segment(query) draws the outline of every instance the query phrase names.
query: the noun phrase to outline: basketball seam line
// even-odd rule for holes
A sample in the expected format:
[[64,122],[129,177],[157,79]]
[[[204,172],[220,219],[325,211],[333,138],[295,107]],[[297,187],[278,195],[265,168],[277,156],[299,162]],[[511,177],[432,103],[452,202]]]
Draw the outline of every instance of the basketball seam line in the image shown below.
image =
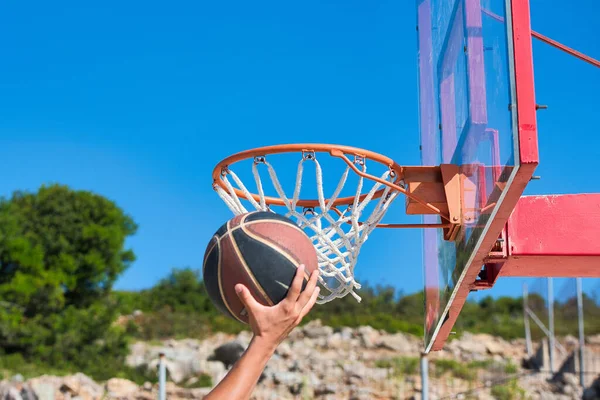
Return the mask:
[[224,236],[228,234],[241,228],[242,223],[243,224],[247,226],[260,223],[264,223],[267,221],[270,223],[280,224],[288,226],[293,228],[306,235],[306,231],[305,233],[300,227],[295,224],[283,221],[277,220],[259,220],[247,222],[244,222],[244,218],[239,224],[235,227],[231,229],[228,228],[227,232],[221,236],[213,235],[215,236],[220,240],[222,236]]
[[217,238],[216,239],[215,243],[206,250],[205,254],[204,263],[203,261],[202,271],[203,275],[204,275],[207,259],[208,261],[208,256],[206,256],[212,252],[214,248],[218,246],[220,241],[218,237],[219,236],[214,235],[213,238]]
[[[245,259],[239,250],[237,243],[234,236],[230,234],[231,241],[233,245],[235,252],[238,257],[251,280],[257,288],[260,293],[265,299],[270,306],[274,305],[272,301],[268,296],[260,284],[259,284],[254,275],[248,266]],[[242,225],[246,217],[246,215],[239,223],[239,225],[234,229],[236,229]],[[227,234],[229,234],[230,230],[228,225],[228,230]]]
[[[219,236],[215,234],[212,238],[216,238],[217,242],[212,246],[207,249],[206,253],[210,252],[215,246],[219,244],[223,237],[228,235],[233,232],[246,226],[255,225],[253,224],[265,222],[264,220],[247,222],[247,223],[242,220],[239,225],[234,228],[230,229],[228,228],[226,232],[223,235]],[[296,229],[304,234],[307,234],[296,225],[291,224],[283,221],[269,220],[269,223],[273,223],[280,224],[292,227]]]
[[[244,232],[249,236],[257,241],[266,245],[276,250],[298,268],[300,263],[292,257],[292,255],[285,249],[281,247],[275,243],[265,241],[266,238],[263,237],[246,229],[247,226],[252,224],[246,224],[242,221],[240,226]],[[311,277],[305,271],[304,276],[308,281]]]
[[262,223],[267,222],[280,224],[287,225],[300,231],[303,233],[305,233],[299,226],[292,221],[287,221],[276,219],[267,219],[250,221],[246,222],[244,218],[241,222],[245,224],[246,225],[250,225],[258,223]]
[[[238,317],[233,311],[228,303],[228,301],[224,293],[222,285],[222,276],[221,272],[222,268],[221,269],[222,261],[222,257],[219,257],[217,273],[219,289],[222,300],[228,310],[232,316],[240,322],[245,323],[244,321],[239,318]],[[217,245],[219,246],[219,251],[220,249],[220,241],[217,241]],[[228,221],[227,223],[228,229],[229,227],[230,221]],[[234,244],[234,249],[235,247],[235,243],[233,240]]]

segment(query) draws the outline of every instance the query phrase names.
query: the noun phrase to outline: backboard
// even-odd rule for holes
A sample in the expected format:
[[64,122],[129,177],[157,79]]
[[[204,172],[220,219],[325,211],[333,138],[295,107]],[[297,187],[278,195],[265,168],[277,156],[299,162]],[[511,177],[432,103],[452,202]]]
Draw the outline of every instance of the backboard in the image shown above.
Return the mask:
[[[504,227],[533,173],[538,161],[531,39],[528,0],[417,0],[418,57],[421,149],[423,165],[458,164],[463,181],[461,186],[462,198],[461,229],[455,241],[446,241],[441,230],[424,230],[425,328],[425,351],[438,350],[443,346],[470,292],[485,286],[477,282],[486,259],[498,241]],[[424,223],[439,223],[439,216],[425,214]]]

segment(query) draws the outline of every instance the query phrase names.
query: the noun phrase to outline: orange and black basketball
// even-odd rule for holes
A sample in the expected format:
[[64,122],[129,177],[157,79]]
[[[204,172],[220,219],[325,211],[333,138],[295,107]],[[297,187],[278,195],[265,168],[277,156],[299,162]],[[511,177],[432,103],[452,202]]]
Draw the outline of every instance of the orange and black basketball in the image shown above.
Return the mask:
[[203,277],[208,294],[215,306],[224,314],[244,323],[248,322],[247,314],[235,291],[235,285],[240,283],[246,286],[257,301],[266,306],[275,305],[285,298],[298,268],[301,264],[305,265],[305,278],[304,285],[306,285],[311,274],[318,266],[316,251],[310,239],[292,220],[272,212],[259,211],[236,216],[223,225],[215,234],[210,241],[204,257],[203,270]]

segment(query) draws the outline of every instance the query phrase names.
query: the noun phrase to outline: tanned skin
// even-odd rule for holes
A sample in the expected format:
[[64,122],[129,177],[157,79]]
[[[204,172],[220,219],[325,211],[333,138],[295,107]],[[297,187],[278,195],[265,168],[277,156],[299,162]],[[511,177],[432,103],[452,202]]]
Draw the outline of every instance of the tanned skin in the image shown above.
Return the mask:
[[301,265],[298,269],[285,299],[274,306],[264,306],[256,301],[246,287],[240,283],[234,288],[249,314],[249,323],[252,329],[253,337],[246,351],[224,378],[205,398],[205,400],[245,400],[249,399],[268,361],[274,353],[277,347],[302,320],[313,307],[319,294],[318,279],[318,270],[312,273],[304,291],[302,287],[305,267]]

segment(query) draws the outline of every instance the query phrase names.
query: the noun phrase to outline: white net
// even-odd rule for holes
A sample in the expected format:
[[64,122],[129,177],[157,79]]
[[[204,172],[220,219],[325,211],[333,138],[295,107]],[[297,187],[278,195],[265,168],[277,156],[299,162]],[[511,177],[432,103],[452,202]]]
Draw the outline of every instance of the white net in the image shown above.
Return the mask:
[[[321,304],[350,294],[360,302],[360,296],[354,291],[360,288],[360,284],[355,280],[354,270],[362,244],[367,240],[369,235],[384,216],[389,206],[397,196],[398,192],[379,182],[375,182],[367,194],[361,196],[365,179],[359,176],[353,204],[349,205],[343,210],[333,207],[347,181],[351,170],[350,165],[346,167],[333,194],[327,198],[324,195],[322,169],[313,152],[302,156],[297,168],[295,187],[291,199],[286,195],[273,167],[264,157],[255,157],[252,169],[259,200],[255,200],[238,175],[229,168],[222,173],[221,177],[227,189],[215,184],[214,189],[236,216],[249,212],[242,202],[247,203],[256,210],[271,211],[266,201],[259,167],[265,167],[279,197],[284,203],[287,210],[285,216],[296,221],[299,227],[305,231],[312,241],[317,251],[320,279],[321,292],[317,302]],[[305,162],[315,162],[318,206],[312,209],[298,206]],[[357,157],[354,164],[366,174],[366,163],[363,158]],[[394,173],[388,170],[380,178],[385,181],[393,182]],[[246,199],[240,199],[233,188],[240,190]],[[382,195],[374,200],[375,195],[380,189],[384,189]],[[376,201],[375,205],[366,211],[367,206],[372,200]]]

